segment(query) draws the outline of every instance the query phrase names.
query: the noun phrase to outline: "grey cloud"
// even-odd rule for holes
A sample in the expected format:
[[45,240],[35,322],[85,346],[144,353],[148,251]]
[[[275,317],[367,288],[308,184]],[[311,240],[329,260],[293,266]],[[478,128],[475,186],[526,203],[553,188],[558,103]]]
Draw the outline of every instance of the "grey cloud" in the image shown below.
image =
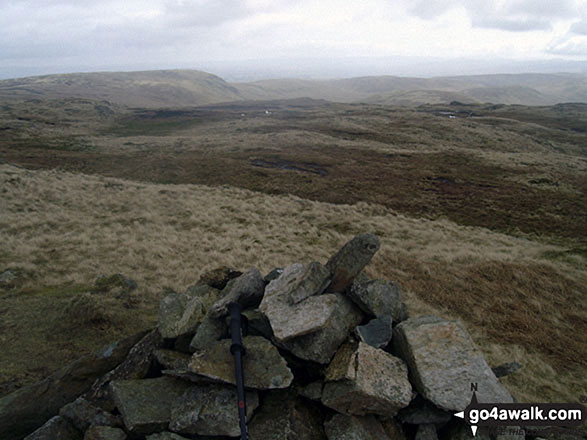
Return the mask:
[[570,29],[570,32],[578,35],[586,35],[587,37],[587,19],[580,22],[577,22],[572,25]]
[[490,17],[476,17],[472,19],[472,24],[476,27],[497,29],[514,32],[521,32],[539,30],[548,30],[552,29],[552,25],[549,20],[526,18],[505,18],[488,16]]
[[564,38],[552,44],[547,50],[548,53],[558,55],[587,57],[587,38],[583,37],[567,37],[569,38]]
[[190,27],[200,27],[198,26],[210,27],[217,26],[229,21],[247,16],[251,12],[246,6],[243,1],[237,0],[208,0],[196,3],[179,1],[176,0],[165,4],[166,19],[175,25]]

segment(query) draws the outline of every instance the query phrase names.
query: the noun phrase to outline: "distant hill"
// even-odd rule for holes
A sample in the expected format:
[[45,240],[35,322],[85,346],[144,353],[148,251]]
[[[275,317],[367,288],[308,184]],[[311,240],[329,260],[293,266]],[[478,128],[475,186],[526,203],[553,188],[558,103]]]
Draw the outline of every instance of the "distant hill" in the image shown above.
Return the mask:
[[307,97],[338,102],[363,102],[380,104],[413,106],[424,104],[440,104],[455,101],[466,103],[486,102],[508,104],[537,105],[549,105],[568,102],[587,102],[587,74],[537,74],[491,75],[427,78],[411,78],[392,76],[380,76],[327,80],[274,79],[243,83],[230,83],[215,75],[193,70],[160,70],[162,71],[83,73],[40,76],[0,81],[0,100],[44,98],[81,98],[105,100],[133,107],[169,107],[198,106],[226,102],[258,100],[290,99]]

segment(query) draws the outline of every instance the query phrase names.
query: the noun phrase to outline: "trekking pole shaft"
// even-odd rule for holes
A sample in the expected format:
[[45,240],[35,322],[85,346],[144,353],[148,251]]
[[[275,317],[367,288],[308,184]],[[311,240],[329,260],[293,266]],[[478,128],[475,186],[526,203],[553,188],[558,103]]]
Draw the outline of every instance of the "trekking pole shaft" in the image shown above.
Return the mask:
[[242,343],[241,316],[241,306],[236,303],[231,303],[228,307],[231,319],[230,321],[232,344],[230,349],[235,361],[235,373],[237,392],[239,419],[239,423],[241,434],[241,440],[248,440],[247,424],[246,419],[246,406],[244,382],[243,365],[242,358],[245,353],[244,347]]

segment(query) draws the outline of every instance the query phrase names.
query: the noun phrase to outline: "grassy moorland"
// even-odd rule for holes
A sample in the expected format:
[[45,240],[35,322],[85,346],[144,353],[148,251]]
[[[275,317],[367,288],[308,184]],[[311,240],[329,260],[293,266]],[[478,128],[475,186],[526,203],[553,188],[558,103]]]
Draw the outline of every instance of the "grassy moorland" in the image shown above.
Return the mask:
[[[464,320],[492,364],[515,360],[526,367],[503,381],[518,399],[532,401],[576,401],[587,385],[585,374],[587,355],[587,309],[584,305],[587,281],[587,214],[586,105],[531,107],[453,104],[408,109],[362,104],[336,104],[307,100],[243,103],[179,109],[128,109],[107,103],[84,100],[14,102],[0,107],[0,157],[9,164],[1,165],[0,268],[14,268],[22,276],[17,286],[1,293],[0,388],[5,392],[34,380],[81,353],[155,321],[157,301],[165,288],[186,289],[204,270],[227,264],[243,270],[254,264],[265,272],[295,261],[323,261],[353,235],[366,230],[379,234],[383,246],[368,268],[368,275],[396,280],[403,286],[411,313],[432,312]],[[137,280],[140,289],[126,300],[86,294],[98,274],[123,273]],[[80,322],[69,318],[87,316]]]

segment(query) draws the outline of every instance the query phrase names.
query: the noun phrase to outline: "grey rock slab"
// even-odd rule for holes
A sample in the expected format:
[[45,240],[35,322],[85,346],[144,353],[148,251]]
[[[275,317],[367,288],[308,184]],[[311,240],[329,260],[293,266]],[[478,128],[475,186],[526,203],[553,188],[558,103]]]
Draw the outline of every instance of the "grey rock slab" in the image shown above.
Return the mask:
[[468,332],[456,321],[449,321],[433,316],[422,316],[406,320],[396,327],[394,337],[394,347],[408,365],[413,383],[417,391],[425,398],[441,409],[455,412],[464,410],[471,400],[470,383],[478,383],[477,397],[480,403],[512,403],[513,399],[510,394],[498,380],[481,353],[475,346]]
[[268,317],[275,337],[278,341],[282,341],[314,332],[322,328],[328,320],[333,311],[334,303],[328,295],[320,295],[328,285],[329,272],[317,262],[306,265],[297,263],[286,267],[280,277],[270,282],[265,289],[265,294],[259,308]]
[[85,433],[84,440],[126,440],[127,436],[125,432],[121,429],[108,426],[91,426]]
[[373,319],[364,325],[356,327],[354,333],[360,341],[377,348],[383,348],[387,346],[391,340],[393,335],[393,320],[391,316],[386,315]]
[[79,430],[83,432],[93,425],[118,427],[122,426],[122,422],[120,418],[102,410],[103,409],[94,406],[82,397],[81,397],[61,408],[59,415],[70,422]]
[[360,416],[374,414],[386,417],[393,417],[399,409],[409,406],[412,396],[412,388],[408,378],[408,371],[404,362],[388,353],[363,343],[347,342],[337,353],[326,371],[326,381],[322,395],[322,404],[343,414]]
[[123,379],[141,379],[147,376],[154,359],[154,353],[163,343],[163,339],[156,329],[150,332],[133,346],[123,361],[118,366],[101,377],[93,383],[91,389],[83,396],[89,401],[107,410],[112,410],[114,405],[109,385],[111,381]]
[[396,323],[400,322],[406,318],[406,313],[405,306],[402,301],[402,296],[400,287],[396,283],[386,280],[370,280],[366,281],[355,281],[347,292],[351,300],[364,312],[368,315],[378,317],[386,315],[391,316]]
[[[171,411],[171,420],[169,424],[169,429],[180,434],[199,435],[223,435],[235,437],[240,435],[236,388],[230,386],[212,384],[194,386],[187,391],[175,402]],[[246,391],[245,397],[246,401],[247,417],[250,417],[259,404],[259,399],[256,391]]]
[[160,301],[158,321],[158,327],[159,331],[164,338],[176,338],[184,334],[194,332],[205,317],[206,312],[203,300],[198,296],[172,292]]
[[316,401],[320,401],[322,396],[322,391],[325,383],[321,380],[317,380],[306,385],[298,388],[298,394],[303,397]]
[[253,268],[240,276],[230,281],[222,291],[222,296],[210,309],[209,316],[215,318],[219,318],[228,314],[227,305],[233,302],[240,304],[244,308],[258,305],[261,301],[263,297],[265,287],[265,283],[262,276],[257,268]]
[[189,345],[190,351],[194,352],[204,349],[213,343],[219,340],[223,337],[228,334],[228,327],[224,319],[220,318],[214,318],[207,315],[197,330]]
[[191,355],[184,353],[172,350],[164,349],[159,349],[154,351],[155,358],[160,365],[165,369],[175,370],[178,369],[187,369],[189,362],[191,358]]
[[[243,357],[243,366],[245,387],[257,389],[270,389],[287,388],[292,382],[294,376],[274,345],[265,338],[257,336],[247,336],[242,339],[246,351]],[[194,373],[212,380],[236,385],[234,358],[230,351],[232,340],[226,339],[216,342],[203,350],[194,354],[189,363],[188,369]]]
[[249,440],[322,440],[326,439],[323,428],[323,420],[319,405],[304,400],[296,396],[292,389],[269,392],[249,425]]
[[146,332],[141,332],[91,354],[83,357],[62,368],[47,378],[30,386],[25,387],[5,396],[0,399],[0,431],[4,440],[20,439],[42,425],[49,419],[57,414],[62,406],[74,400],[89,389],[94,381],[121,363],[135,344],[144,337]]
[[337,414],[324,424],[325,430],[328,440],[395,440],[388,436],[379,420],[373,416],[368,416],[360,417]]
[[409,407],[403,409],[398,413],[397,418],[400,422],[414,425],[429,424],[438,424],[440,425],[449,422],[452,418],[454,413],[450,412],[444,411],[436,407],[431,403],[422,399],[415,398],[412,402]]
[[327,310],[330,311],[328,319],[322,325],[320,329],[312,333],[290,339],[278,344],[283,348],[289,351],[296,356],[302,359],[324,364],[329,363],[336,351],[352,331],[362,320],[362,314],[343,294],[324,294],[317,297],[312,297],[299,304],[304,304],[309,301],[314,299],[322,298],[323,305],[328,304]]
[[326,268],[332,273],[332,280],[328,291],[337,292],[344,292],[353,282],[355,278],[370,261],[373,256],[378,250],[380,246],[380,241],[375,235],[368,233],[364,233],[356,236],[348,242],[334,255],[327,261]]
[[24,438],[24,440],[53,440],[57,439],[62,440],[81,440],[83,437],[81,433],[70,423],[65,419],[59,416],[55,416],[49,420],[42,426],[32,433]]
[[419,425],[416,433],[415,440],[438,440],[438,436],[437,431],[435,425],[431,424],[423,424]]
[[137,435],[146,435],[165,429],[170,421],[171,413],[171,407],[184,392],[194,385],[186,381],[164,376],[159,378],[138,380],[123,380],[111,382],[112,391],[116,405],[122,416],[127,429]]

